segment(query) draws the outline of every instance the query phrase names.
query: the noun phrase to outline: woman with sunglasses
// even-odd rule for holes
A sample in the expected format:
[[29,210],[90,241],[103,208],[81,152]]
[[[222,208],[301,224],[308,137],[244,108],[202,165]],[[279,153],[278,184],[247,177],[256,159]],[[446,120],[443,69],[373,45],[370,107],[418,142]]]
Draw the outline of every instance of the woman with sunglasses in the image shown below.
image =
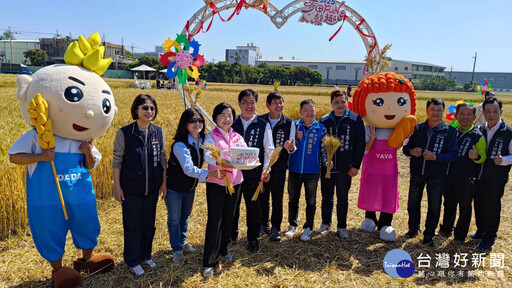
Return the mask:
[[[202,274],[206,279],[214,274],[214,269],[218,264],[219,258],[222,257],[224,261],[232,261],[232,256],[227,249],[227,245],[229,244],[236,204],[240,195],[240,185],[244,179],[241,170],[232,168],[234,167],[228,160],[222,160],[222,167],[226,168],[228,178],[234,189],[234,194],[229,194],[224,179],[208,178],[206,186],[206,194],[208,211],[203,260],[203,269]],[[232,147],[247,147],[243,137],[234,131],[231,127],[236,114],[234,108],[226,102],[222,102],[214,108],[212,117],[217,126],[205,137],[205,144],[214,145],[219,151],[228,150]],[[205,151],[205,160],[208,164],[208,171],[215,171],[221,168],[216,160],[212,158],[210,151]]]
[[204,118],[196,108],[191,108],[184,111],[181,116],[174,138],[174,142],[171,146],[171,150],[168,165],[168,173],[172,176],[173,180],[167,182],[167,194],[165,198],[165,202],[168,212],[168,219],[167,221],[171,246],[174,253],[173,262],[178,264],[183,256],[183,252],[192,253],[196,251],[186,241],[188,223],[188,219],[192,210],[196,186],[200,182],[204,182],[210,178],[216,178],[223,179],[226,173],[225,171],[201,169],[204,162],[204,153],[201,147],[203,143],[205,135],[205,131]]
[[130,272],[136,276],[140,276],[145,273],[140,264],[144,264],[150,268],[156,267],[156,263],[152,261],[151,255],[153,238],[156,230],[155,225],[156,207],[159,194],[163,199],[167,193],[166,172],[167,167],[165,146],[165,134],[162,128],[151,123],[156,117],[158,113],[157,103],[151,95],[141,94],[134,99],[131,108],[131,114],[135,122],[119,129],[116,135],[113,151],[113,162],[114,198],[122,204],[124,236],[124,261],[128,265]]

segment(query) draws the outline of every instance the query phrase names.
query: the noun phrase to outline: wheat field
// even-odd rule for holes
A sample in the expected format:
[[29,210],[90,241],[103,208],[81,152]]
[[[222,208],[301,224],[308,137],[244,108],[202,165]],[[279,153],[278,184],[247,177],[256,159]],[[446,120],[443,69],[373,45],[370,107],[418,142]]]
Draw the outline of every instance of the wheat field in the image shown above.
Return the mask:
[[[98,210],[102,229],[96,251],[112,254],[117,263],[116,269],[106,274],[83,276],[83,287],[335,287],[410,287],[414,286],[505,287],[512,280],[511,257],[512,242],[511,209],[512,198],[510,184],[506,188],[502,203],[502,219],[493,253],[504,253],[504,268],[486,268],[442,269],[438,267],[423,268],[428,275],[421,278],[417,272],[408,279],[395,279],[384,273],[382,261],[387,252],[398,247],[410,253],[414,264],[421,253],[431,255],[433,267],[437,253],[479,253],[473,248],[476,243],[467,239],[465,244],[457,246],[448,239],[435,237],[436,248],[421,246],[421,235],[411,240],[402,235],[407,232],[408,159],[399,152],[400,194],[400,210],[394,215],[393,224],[399,236],[395,243],[383,243],[376,234],[365,233],[358,228],[365,214],[356,206],[359,186],[359,176],[355,177],[349,195],[348,230],[350,239],[339,240],[334,227],[325,235],[313,234],[312,240],[307,243],[301,242],[298,234],[290,239],[284,238],[277,244],[263,237],[260,241],[260,251],[251,255],[246,248],[244,203],[241,204],[240,240],[229,248],[235,261],[223,264],[222,272],[206,280],[200,275],[206,218],[205,184],[201,184],[197,187],[193,211],[189,221],[188,243],[199,250],[193,254],[186,254],[181,265],[172,264],[172,256],[167,229],[167,212],[162,200],[158,205],[153,257],[158,266],[138,279],[130,275],[123,261],[123,235],[120,204],[112,199],[112,182],[111,169],[113,141],[117,130],[132,121],[129,110],[133,98],[140,93],[152,94],[156,99],[159,107],[159,116],[154,122],[166,131],[168,149],[184,105],[176,90],[140,90],[133,88],[132,80],[107,80],[113,90],[119,112],[106,132],[93,142],[103,155],[100,166],[91,173],[98,200]],[[30,127],[23,122],[15,95],[16,89],[15,76],[0,74],[0,107],[4,114],[0,128],[1,138],[0,178],[0,287],[51,287],[50,267],[37,252],[30,236],[26,218],[25,187],[25,167],[9,164],[7,150]],[[199,102],[209,113],[218,102],[226,101],[238,108],[236,101],[239,91],[246,88],[255,89],[261,95],[256,109],[261,113],[266,113],[265,102],[266,95],[273,90],[272,86],[209,83]],[[299,102],[307,97],[316,100],[318,117],[330,111],[329,94],[332,88],[280,86],[279,90],[285,95],[285,114],[298,120]],[[418,91],[418,121],[425,120],[425,102],[431,97],[441,97],[449,106],[459,100],[469,100],[475,103],[481,102],[482,96],[476,94]],[[82,254],[74,247],[69,234],[63,263],[69,267],[74,259]],[[512,124],[512,94],[497,94],[504,103],[504,120]],[[475,277],[447,276],[449,270],[475,271]],[[321,196],[318,188],[315,230],[320,226]],[[287,194],[285,189],[283,230],[287,229]],[[302,195],[299,217],[300,226],[305,221],[304,200]],[[426,194],[422,204],[422,225],[426,214]],[[473,220],[470,233],[476,230]]]

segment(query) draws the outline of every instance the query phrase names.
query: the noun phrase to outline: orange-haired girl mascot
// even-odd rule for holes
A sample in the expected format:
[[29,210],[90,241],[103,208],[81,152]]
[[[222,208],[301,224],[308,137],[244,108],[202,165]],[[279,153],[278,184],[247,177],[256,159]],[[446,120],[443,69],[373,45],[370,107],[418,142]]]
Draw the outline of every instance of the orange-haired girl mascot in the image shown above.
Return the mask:
[[[393,215],[399,208],[397,150],[414,129],[417,119],[413,116],[416,110],[416,94],[410,81],[403,76],[392,72],[385,72],[370,76],[360,82],[354,94],[353,101],[353,110],[362,117],[366,124],[365,128],[366,134],[366,153],[363,160],[359,195],[358,202],[358,207],[366,211],[364,220],[361,225],[361,229],[373,233],[377,227],[380,232],[380,238],[386,241],[396,241],[396,233],[391,224]],[[381,212],[378,221],[376,215],[377,211]]]

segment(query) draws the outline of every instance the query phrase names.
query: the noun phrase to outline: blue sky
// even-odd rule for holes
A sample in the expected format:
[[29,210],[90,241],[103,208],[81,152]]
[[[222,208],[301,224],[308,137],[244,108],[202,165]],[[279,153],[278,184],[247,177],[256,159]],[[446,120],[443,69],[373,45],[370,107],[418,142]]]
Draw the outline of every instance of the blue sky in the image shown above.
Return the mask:
[[[512,0],[475,1],[471,0],[418,1],[408,0],[347,0],[346,4],[363,16],[371,27],[381,47],[388,42],[394,44],[388,55],[395,59],[408,60],[432,63],[459,71],[472,71],[474,52],[478,53],[476,71],[499,71],[512,72],[512,58],[507,51],[511,51]],[[151,51],[169,37],[174,38],[176,33],[180,33],[188,19],[205,4],[202,0],[134,1],[127,0],[53,1],[5,1],[1,4],[0,33],[9,26],[22,33],[14,35],[19,39],[36,39],[40,37],[52,37],[58,29],[60,34],[76,37],[82,34],[86,36],[97,31],[105,37],[107,41],[120,44],[122,37],[128,49],[133,44],[135,52]],[[290,19],[281,29],[277,29],[263,13],[250,9],[243,9],[239,15],[226,24],[215,18],[210,32],[194,37],[202,44],[200,53],[209,61],[224,60],[224,50],[251,42],[260,47],[264,59],[292,58],[301,59],[362,61],[366,53],[363,43],[354,29],[347,22],[333,41],[327,41],[339,26],[325,25],[319,27],[298,22],[299,14]],[[293,1],[271,0],[274,5],[280,9]],[[221,12],[226,18],[233,10]]]

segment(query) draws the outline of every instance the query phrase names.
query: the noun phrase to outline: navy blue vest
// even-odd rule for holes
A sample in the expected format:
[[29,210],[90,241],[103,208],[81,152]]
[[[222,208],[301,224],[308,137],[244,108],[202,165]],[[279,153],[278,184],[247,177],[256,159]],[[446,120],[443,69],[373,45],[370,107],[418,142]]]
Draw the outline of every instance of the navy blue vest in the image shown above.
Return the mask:
[[458,136],[458,153],[459,157],[455,162],[449,162],[448,175],[453,176],[470,178],[477,177],[478,175],[480,165],[475,163],[473,160],[468,157],[469,150],[471,150],[473,145],[477,143],[483,135],[478,128],[474,127],[473,129],[465,133]]
[[[179,162],[177,158],[173,152],[174,144],[177,142],[174,142],[171,147],[170,155],[168,163],[168,170],[167,175],[169,175],[169,178],[167,182],[167,187],[172,190],[178,192],[187,192],[197,187],[198,182],[197,178],[190,177],[185,174],[182,167]],[[204,162],[204,156],[202,147],[199,150],[199,156],[197,149],[192,145],[185,140],[180,142],[184,143],[189,150],[194,166],[201,168]]]
[[248,147],[254,147],[259,148],[259,160],[261,165],[253,169],[249,170],[242,170],[244,178],[260,178],[263,170],[264,156],[265,151],[264,142],[264,136],[265,130],[267,123],[264,119],[257,115],[252,123],[248,126],[246,131],[244,131],[243,124],[241,120],[241,115],[237,115],[233,123],[232,129],[243,137]]
[[157,193],[163,181],[163,168],[161,164],[161,157],[165,157],[165,155],[161,155],[160,152],[164,143],[162,129],[158,126],[150,124],[147,131],[147,141],[144,140],[142,134],[139,130],[136,122],[121,128],[125,141],[125,146],[121,171],[120,176],[121,187],[125,193],[130,194],[147,195],[150,193]]
[[[508,175],[512,165],[502,166],[495,165],[494,160],[498,152],[501,152],[501,156],[505,156],[509,155],[509,149],[508,151],[509,144],[512,139],[512,128],[509,126],[502,120],[502,121],[486,149],[486,153],[487,157],[482,166],[479,179],[489,181],[503,180],[507,182],[508,180]],[[479,129],[487,140],[487,132],[485,128],[485,125],[481,125]]]
[[[274,145],[276,147],[280,146],[284,146],[285,141],[289,140],[290,135],[291,125],[294,125],[293,120],[283,114],[282,114],[280,118],[276,124],[272,129],[272,133]],[[271,166],[272,171],[286,171],[288,167],[288,162],[289,154],[287,150],[283,148],[280,154],[278,159],[272,167]],[[268,112],[267,114],[261,115],[261,118],[265,119],[270,125],[270,117]]]

